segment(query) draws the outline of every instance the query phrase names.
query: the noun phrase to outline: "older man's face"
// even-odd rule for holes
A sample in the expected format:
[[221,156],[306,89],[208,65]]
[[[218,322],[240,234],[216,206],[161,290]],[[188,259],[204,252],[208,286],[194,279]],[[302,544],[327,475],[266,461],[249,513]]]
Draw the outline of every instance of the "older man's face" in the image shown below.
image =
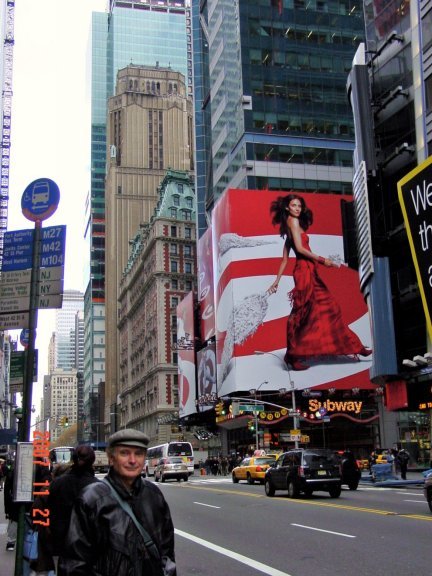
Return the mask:
[[112,455],[110,457],[110,464],[114,470],[122,479],[126,483],[131,484],[141,473],[144,466],[146,455],[146,449],[138,447],[123,445],[119,445],[114,447]]

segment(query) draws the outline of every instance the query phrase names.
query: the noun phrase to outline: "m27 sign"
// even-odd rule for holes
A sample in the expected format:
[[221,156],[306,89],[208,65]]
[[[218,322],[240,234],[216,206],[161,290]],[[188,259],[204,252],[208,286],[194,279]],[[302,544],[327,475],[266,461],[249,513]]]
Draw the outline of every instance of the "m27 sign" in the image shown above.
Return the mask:
[[432,339],[432,327],[430,313],[432,306],[432,155],[398,182],[398,193],[409,241],[422,299],[429,335]]

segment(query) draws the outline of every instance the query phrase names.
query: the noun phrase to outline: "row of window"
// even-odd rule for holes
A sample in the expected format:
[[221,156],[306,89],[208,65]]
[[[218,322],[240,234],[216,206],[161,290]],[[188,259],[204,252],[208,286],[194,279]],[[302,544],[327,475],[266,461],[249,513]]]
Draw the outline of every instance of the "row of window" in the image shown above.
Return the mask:
[[[180,271],[180,269],[179,262],[175,260],[171,260],[170,263],[170,270],[172,273],[176,273]],[[184,268],[183,272],[186,274],[192,274],[193,272],[193,263],[191,262],[184,262]]]
[[[170,229],[170,236],[174,238],[181,237],[181,235],[179,232],[179,227],[173,225]],[[187,239],[191,239],[192,237],[192,228],[190,227],[184,227],[184,238]]]
[[[183,254],[185,257],[189,257],[193,256],[193,252],[192,247],[191,245],[184,245],[183,248]],[[175,255],[179,254],[179,246],[176,244],[170,244],[170,253],[171,255]]]

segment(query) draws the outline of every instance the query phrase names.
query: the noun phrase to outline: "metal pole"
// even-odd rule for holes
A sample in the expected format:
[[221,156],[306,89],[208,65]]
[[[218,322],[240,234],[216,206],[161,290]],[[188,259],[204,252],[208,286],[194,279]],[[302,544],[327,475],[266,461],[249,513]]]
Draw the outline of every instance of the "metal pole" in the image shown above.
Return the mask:
[[[33,261],[31,274],[30,297],[29,322],[29,340],[25,358],[23,390],[22,401],[22,420],[19,426],[18,435],[19,441],[23,442],[30,441],[32,394],[35,357],[35,345],[37,322],[37,284],[39,276],[40,238],[41,240],[41,222],[36,220],[35,225],[33,243]],[[25,534],[25,519],[26,503],[20,503],[18,520],[16,544],[16,555],[14,576],[22,576],[24,567],[23,562],[24,532]],[[18,471],[15,467],[15,475]]]
[[[259,442],[258,423],[258,411],[256,410],[254,411],[255,415],[255,427],[256,445],[256,450],[259,450]],[[256,400],[256,395],[255,398]]]
[[[294,383],[291,379],[291,375],[289,371],[289,375],[291,390],[292,404],[292,408],[294,412],[293,418],[293,422],[295,430],[298,430],[298,419],[296,409],[296,403],[295,392]],[[295,446],[296,450],[299,446],[299,443],[297,439],[293,442],[295,442]]]

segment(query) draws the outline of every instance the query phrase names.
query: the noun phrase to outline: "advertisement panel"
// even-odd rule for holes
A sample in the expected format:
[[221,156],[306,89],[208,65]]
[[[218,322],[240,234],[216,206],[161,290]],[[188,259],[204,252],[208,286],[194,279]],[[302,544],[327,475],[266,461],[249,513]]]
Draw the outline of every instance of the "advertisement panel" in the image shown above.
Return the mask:
[[429,335],[432,339],[432,324],[431,320],[432,298],[432,259],[429,251],[432,255],[432,244],[429,248],[430,236],[430,231],[432,223],[431,196],[432,188],[432,156],[406,175],[403,179],[398,182],[398,193],[412,256],[415,268],[423,305]]
[[194,311],[194,304],[193,293],[191,292],[177,305],[177,340],[178,362],[179,409],[179,417],[181,418],[196,412],[196,385],[195,352]]
[[[275,293],[269,290],[275,280],[281,265],[285,240],[279,236],[279,227],[273,227],[270,206],[273,200],[288,195],[283,192],[228,190],[216,205],[213,214],[213,245],[215,289],[217,361],[217,396],[222,396],[258,388],[263,391],[294,387],[299,391],[313,388],[330,389],[375,388],[369,379],[370,356],[362,357],[357,354],[361,348],[372,346],[368,312],[359,288],[358,272],[343,265],[337,268],[316,264],[313,280],[321,286],[320,295],[312,293],[312,304],[325,292],[334,316],[341,315],[345,329],[357,343],[356,349],[322,353],[318,345],[307,354],[307,369],[294,371],[285,364],[284,357],[287,350],[287,321],[292,312],[293,290],[295,285],[293,273],[297,258],[291,248],[286,266]],[[343,263],[343,241],[340,202],[353,199],[346,196],[301,194],[313,214],[313,222],[306,233],[312,253]],[[318,343],[326,337],[331,322],[328,312],[321,309],[319,321],[303,327],[308,336],[318,335]],[[309,285],[297,286],[297,293],[303,289],[306,295]]]
[[202,236],[199,240],[198,245],[198,279],[200,318],[200,327],[202,340],[207,341],[215,335],[214,285],[213,275],[212,230],[210,227]]
[[211,342],[203,349],[197,353],[197,358],[198,402],[199,411],[204,411],[214,408],[214,403],[217,399],[216,363],[216,346],[214,342]]

